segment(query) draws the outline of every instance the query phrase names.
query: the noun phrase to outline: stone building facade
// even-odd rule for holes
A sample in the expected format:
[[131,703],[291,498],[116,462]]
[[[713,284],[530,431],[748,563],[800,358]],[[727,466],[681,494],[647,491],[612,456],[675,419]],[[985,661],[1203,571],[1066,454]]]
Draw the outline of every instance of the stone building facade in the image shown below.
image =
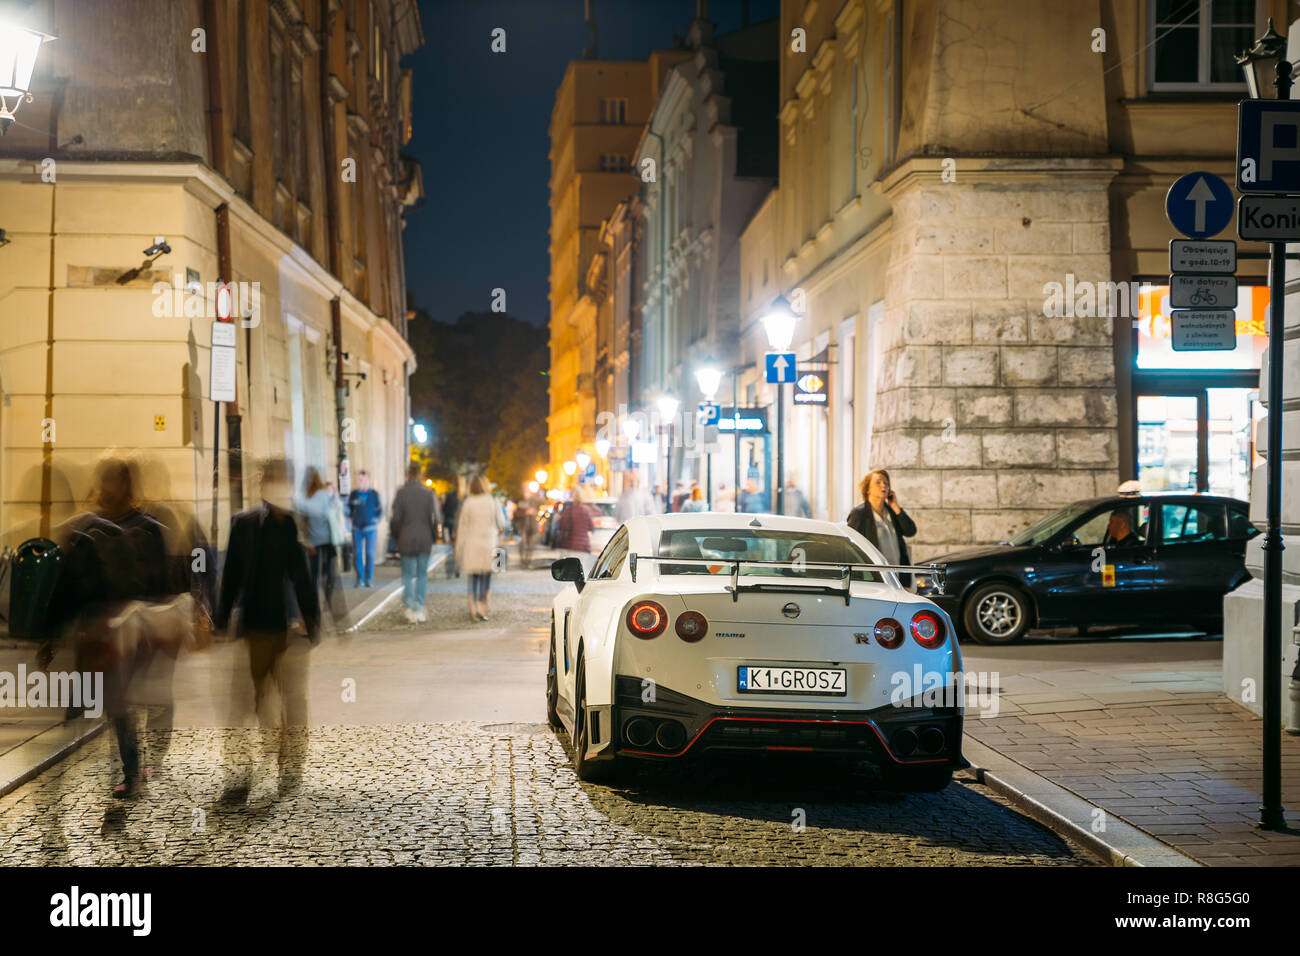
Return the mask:
[[[421,192],[419,167],[399,153],[411,134],[411,77],[398,63],[424,40],[413,0],[105,0],[99,3],[38,0],[26,10],[34,24],[59,37],[41,50],[32,101],[0,142],[0,208],[11,243],[0,250],[0,392],[0,527],[8,544],[44,532],[84,505],[90,469],[106,447],[131,452],[148,463],[149,495],[191,512],[223,542],[231,511],[253,503],[255,461],[279,454],[333,477],[345,452],[352,473],[366,468],[385,497],[400,484],[407,455],[407,378],[416,361],[406,341],[402,216]],[[210,352],[217,280],[233,282],[237,293],[235,403],[210,401]],[[141,256],[162,235],[170,251]]]
[[[1197,8],[1182,28],[1195,33],[1197,45],[1173,45],[1157,5],[1140,0],[1025,0],[894,3],[890,0],[786,0],[781,8],[781,156],[779,185],[742,235],[742,350],[752,370],[741,385],[756,404],[775,407],[775,393],[761,378],[761,357],[767,346],[760,319],[778,293],[803,309],[793,346],[801,361],[829,370],[829,397],[825,407],[786,407],[785,469],[808,495],[815,516],[843,521],[869,468],[890,468],[900,500],[920,527],[914,553],[919,558],[1004,539],[1053,510],[1081,498],[1113,493],[1121,481],[1139,477],[1150,487],[1220,490],[1215,454],[1205,475],[1206,428],[1159,410],[1196,393],[1233,402],[1231,428],[1243,450],[1233,458],[1232,493],[1241,494],[1255,448],[1247,354],[1231,369],[1193,368],[1170,352],[1163,294],[1172,229],[1164,216],[1164,194],[1175,177],[1200,168],[1232,180],[1235,104],[1246,92],[1229,53],[1283,5],[1261,0],[1232,25]],[[1184,439],[1203,453],[1188,470],[1169,449]],[[1087,290],[1062,313],[1051,303],[1053,289]],[[1262,265],[1242,260],[1243,285],[1258,281]],[[1238,305],[1239,317],[1260,305],[1252,286]]]

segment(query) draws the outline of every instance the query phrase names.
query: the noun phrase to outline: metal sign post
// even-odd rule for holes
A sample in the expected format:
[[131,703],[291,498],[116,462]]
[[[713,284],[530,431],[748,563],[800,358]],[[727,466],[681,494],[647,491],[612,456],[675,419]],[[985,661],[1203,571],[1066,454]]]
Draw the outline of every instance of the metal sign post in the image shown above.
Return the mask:
[[[1262,546],[1265,560],[1263,621],[1262,698],[1262,802],[1258,827],[1273,830],[1285,829],[1285,816],[1281,798],[1281,769],[1282,553],[1281,510],[1283,439],[1285,284],[1286,240],[1272,232],[1270,239],[1268,349],[1267,490],[1267,528]],[[1237,187],[1240,192],[1281,192],[1300,195],[1300,155],[1295,146],[1278,147],[1274,131],[1283,126],[1300,132],[1300,104],[1288,104],[1292,83],[1290,62],[1284,56],[1276,62],[1277,101],[1249,100],[1239,103]],[[1244,239],[1258,228],[1269,232],[1259,211],[1247,222],[1247,210],[1263,202],[1262,197],[1243,196],[1239,203],[1239,229]],[[1278,214],[1277,203],[1267,203]]]

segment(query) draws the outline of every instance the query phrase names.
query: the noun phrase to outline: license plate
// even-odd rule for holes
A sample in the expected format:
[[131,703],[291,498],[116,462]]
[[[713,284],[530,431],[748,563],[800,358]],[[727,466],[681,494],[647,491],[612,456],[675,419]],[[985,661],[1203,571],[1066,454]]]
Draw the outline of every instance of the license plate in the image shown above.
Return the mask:
[[738,690],[743,693],[811,695],[820,696],[842,696],[846,694],[846,673],[845,669],[822,668],[748,666],[738,666]]

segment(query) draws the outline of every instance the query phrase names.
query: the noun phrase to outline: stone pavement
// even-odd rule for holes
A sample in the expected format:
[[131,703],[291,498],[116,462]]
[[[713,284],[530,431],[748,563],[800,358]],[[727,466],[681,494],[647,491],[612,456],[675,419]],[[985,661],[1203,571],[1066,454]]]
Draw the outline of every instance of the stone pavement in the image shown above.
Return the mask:
[[[1015,648],[964,648],[966,671],[998,672],[1000,695],[998,715],[983,719],[968,707],[966,734],[1088,802],[1207,865],[1300,865],[1300,834],[1277,833],[1256,829],[1261,794],[1261,721],[1222,695],[1219,642],[1196,642],[1203,656],[1160,667],[1138,661],[1081,661],[1016,673]],[[1290,824],[1300,825],[1300,738],[1283,734],[1283,795]],[[1095,831],[1096,815],[1072,822]]]
[[280,797],[271,765],[263,763],[245,802],[222,802],[225,768],[232,760],[249,765],[260,759],[256,730],[197,729],[174,732],[165,773],[152,779],[136,801],[115,801],[107,795],[117,773],[110,734],[101,737],[0,802],[0,865],[614,865],[940,865],[1094,866],[1096,858],[1010,808],[1001,797],[970,779],[960,779],[941,794],[904,795],[879,790],[867,773],[845,775],[808,768],[716,767],[701,773],[645,773],[615,788],[579,782],[571,769],[564,738],[542,723],[450,723],[312,727],[301,788]]

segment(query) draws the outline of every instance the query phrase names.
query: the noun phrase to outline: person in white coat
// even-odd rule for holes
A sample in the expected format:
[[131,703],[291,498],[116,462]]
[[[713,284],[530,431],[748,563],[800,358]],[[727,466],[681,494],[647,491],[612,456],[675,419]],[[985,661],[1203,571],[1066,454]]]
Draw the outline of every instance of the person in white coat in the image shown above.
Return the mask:
[[490,487],[485,477],[478,475],[470,482],[470,493],[461,504],[458,513],[455,543],[455,558],[458,569],[468,576],[470,613],[472,620],[487,621],[487,600],[501,528],[501,511],[490,494]]

